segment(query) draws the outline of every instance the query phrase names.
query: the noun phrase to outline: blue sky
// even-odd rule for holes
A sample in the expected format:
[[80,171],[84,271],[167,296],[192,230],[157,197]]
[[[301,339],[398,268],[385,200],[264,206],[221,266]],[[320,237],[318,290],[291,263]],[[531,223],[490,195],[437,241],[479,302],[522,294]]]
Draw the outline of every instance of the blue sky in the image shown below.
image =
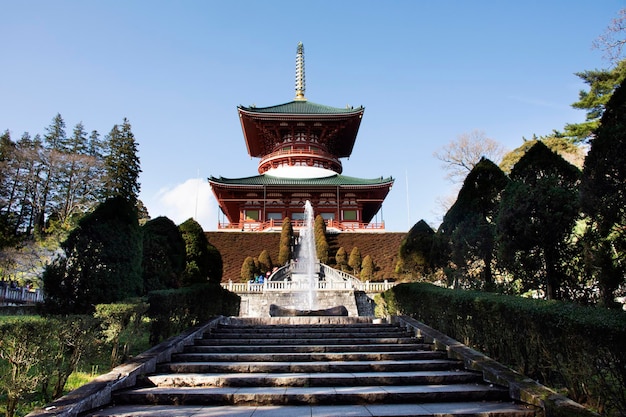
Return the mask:
[[178,223],[194,216],[207,231],[217,229],[217,206],[206,180],[208,176],[240,177],[256,175],[258,160],[248,157],[236,109],[237,105],[271,106],[294,100],[296,43],[303,42],[305,50],[306,96],[312,102],[338,107],[364,105],[365,113],[352,156],[343,162],[345,175],[367,178],[392,176],[397,180],[376,220],[385,220],[387,231],[406,231],[421,218],[438,227],[443,213],[437,201],[455,191],[433,153],[460,135],[478,129],[510,150],[522,144],[522,137],[547,134],[567,123],[584,121],[585,112],[570,108],[583,85],[574,73],[609,66],[591,45],[626,3],[618,0],[440,1],[213,1],[138,1],[0,0],[0,54],[3,62],[0,77],[0,130],[9,130],[16,141],[24,132],[43,134],[57,112],[63,116],[69,133],[81,120],[87,129],[105,134],[127,117],[137,140],[142,169],[140,197],[153,217],[165,215]]

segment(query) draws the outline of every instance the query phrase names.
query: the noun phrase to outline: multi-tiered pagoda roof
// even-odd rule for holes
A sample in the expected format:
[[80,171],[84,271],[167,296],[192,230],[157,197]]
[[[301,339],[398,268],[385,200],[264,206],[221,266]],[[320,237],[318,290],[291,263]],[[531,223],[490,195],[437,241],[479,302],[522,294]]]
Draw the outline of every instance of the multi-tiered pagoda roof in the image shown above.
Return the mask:
[[365,179],[341,175],[343,170],[340,159],[351,155],[364,111],[363,107],[338,108],[310,102],[304,97],[304,65],[303,46],[299,43],[296,64],[296,96],[293,101],[269,107],[239,106],[238,111],[249,156],[260,158],[258,169],[259,175],[241,178],[210,177],[209,181],[222,211],[229,221],[220,227],[254,230],[262,230],[279,224],[284,217],[299,218],[306,200],[311,200],[315,214],[320,214],[326,219],[329,226],[340,230],[382,227],[370,223],[381,207],[393,183],[392,177]]

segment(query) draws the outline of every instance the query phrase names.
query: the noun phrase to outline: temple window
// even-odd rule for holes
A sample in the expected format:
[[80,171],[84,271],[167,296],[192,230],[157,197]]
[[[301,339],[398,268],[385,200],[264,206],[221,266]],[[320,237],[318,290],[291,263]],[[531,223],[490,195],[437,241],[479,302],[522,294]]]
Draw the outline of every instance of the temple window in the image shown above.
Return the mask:
[[267,213],[267,220],[271,220],[280,221],[283,219],[283,216],[281,212],[271,212]]
[[244,212],[245,220],[248,221],[258,221],[260,217],[260,211],[258,210],[245,210]]

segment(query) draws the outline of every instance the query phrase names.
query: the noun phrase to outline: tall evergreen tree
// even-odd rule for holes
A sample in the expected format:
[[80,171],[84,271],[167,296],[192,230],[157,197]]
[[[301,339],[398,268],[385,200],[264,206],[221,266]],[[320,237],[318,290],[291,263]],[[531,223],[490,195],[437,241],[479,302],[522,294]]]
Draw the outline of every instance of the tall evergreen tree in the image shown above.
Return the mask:
[[590,270],[596,271],[603,304],[612,307],[617,305],[614,300],[616,290],[625,282],[626,264],[626,80],[622,82],[608,102],[595,136],[591,142],[591,147],[585,161],[580,189],[581,208],[588,220],[589,227],[588,234],[594,238],[588,239],[590,246]]
[[144,294],[154,290],[179,287],[186,264],[186,247],[179,228],[169,218],[161,216],[146,222],[143,226],[143,247],[142,270],[144,286]]
[[345,270],[348,264],[347,259],[347,255],[346,250],[342,247],[340,247],[337,251],[335,255],[336,267],[342,271],[346,271]]
[[357,275],[359,274],[362,262],[362,258],[361,253],[359,248],[355,246],[351,251],[348,261],[348,265],[352,268],[353,273]]
[[433,263],[431,255],[433,244],[434,230],[423,220],[419,220],[409,231],[402,241],[399,250],[399,257],[396,267],[396,273],[403,274],[409,274],[415,276],[423,276],[432,270]]
[[269,271],[272,271],[273,265],[273,263],[268,251],[265,248],[260,254],[258,258],[261,273],[265,273]]
[[191,218],[180,224],[179,228],[186,246],[186,265],[183,277],[183,283],[186,285],[209,282],[214,283],[220,283],[222,276],[222,259],[219,251],[210,244],[200,224],[192,218]]
[[565,256],[567,243],[573,229],[579,210],[577,195],[581,172],[539,141],[523,156],[513,168],[509,182],[503,192],[497,219],[497,232],[499,248],[499,259],[503,261],[516,277],[520,277],[528,289],[533,289],[540,285],[545,291],[546,298],[550,299],[561,298],[560,287],[565,278],[563,264],[567,260]]
[[494,288],[493,266],[495,239],[495,218],[499,207],[500,195],[508,181],[506,175],[490,160],[482,158],[472,169],[466,178],[454,204],[446,214],[438,232],[450,247],[451,259],[463,276],[469,276],[471,270],[478,269],[485,289],[489,290]]
[[375,265],[372,257],[368,253],[363,259],[361,267],[360,276],[361,281],[371,281],[374,277],[375,269]]
[[293,228],[290,219],[288,217],[283,220],[279,245],[278,265],[285,265],[288,261],[292,259],[293,253],[292,245],[293,243]]
[[109,197],[120,196],[130,201],[134,205],[137,201],[140,189],[139,176],[141,172],[137,146],[134,136],[131,130],[131,125],[125,117],[121,126],[115,125],[107,136],[107,142],[109,154],[105,156],[104,162],[106,173],[106,177],[104,191],[104,197]]
[[243,282],[248,282],[254,279],[256,271],[256,268],[254,260],[251,256],[245,258],[241,268],[240,276]]
[[329,251],[329,247],[328,242],[326,236],[326,225],[324,220],[321,215],[317,215],[315,219],[314,226],[314,233],[316,248],[317,256],[320,262],[324,263],[328,263]]
[[93,156],[88,155],[89,144],[86,132],[82,123],[78,123],[74,128],[72,136],[68,139],[66,152],[63,156],[63,161],[62,176],[60,182],[60,202],[58,212],[59,221],[65,224],[73,214],[80,213],[87,211],[95,202],[85,190],[89,187],[89,184],[96,185],[99,179],[92,177],[92,167],[98,163]]
[[67,150],[67,139],[65,129],[65,122],[59,113],[54,118],[52,123],[46,130],[46,135],[44,135],[44,147],[45,151],[42,155],[44,168],[42,172],[41,189],[36,209],[37,216],[35,226],[36,230],[43,231],[45,228],[46,215],[51,211],[59,209],[57,207],[50,209],[50,201],[56,199],[60,187],[59,183],[61,179],[63,164],[63,156]]
[[46,303],[52,311],[67,313],[92,313],[96,304],[115,302],[142,294],[143,282],[141,270],[142,256],[142,233],[138,223],[135,208],[126,200],[120,197],[116,197],[107,200],[81,219],[78,225],[61,245],[65,255],[46,267],[43,275]]

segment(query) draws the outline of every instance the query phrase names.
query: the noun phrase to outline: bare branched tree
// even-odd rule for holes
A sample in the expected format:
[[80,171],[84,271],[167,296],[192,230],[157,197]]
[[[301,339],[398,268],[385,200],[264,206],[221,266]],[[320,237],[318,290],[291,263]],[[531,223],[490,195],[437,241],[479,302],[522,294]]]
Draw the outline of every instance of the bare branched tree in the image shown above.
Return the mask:
[[474,130],[471,132],[458,135],[456,140],[452,141],[433,154],[433,156],[443,162],[442,167],[448,172],[446,176],[452,183],[461,183],[474,166],[484,157],[498,164],[507,151],[496,141],[487,137],[485,132],[481,130]]
[[622,9],[618,12],[618,16],[612,20],[610,24],[602,35],[592,42],[594,48],[602,50],[604,53],[603,57],[612,64],[615,65],[623,59],[623,49],[626,42],[626,9]]

